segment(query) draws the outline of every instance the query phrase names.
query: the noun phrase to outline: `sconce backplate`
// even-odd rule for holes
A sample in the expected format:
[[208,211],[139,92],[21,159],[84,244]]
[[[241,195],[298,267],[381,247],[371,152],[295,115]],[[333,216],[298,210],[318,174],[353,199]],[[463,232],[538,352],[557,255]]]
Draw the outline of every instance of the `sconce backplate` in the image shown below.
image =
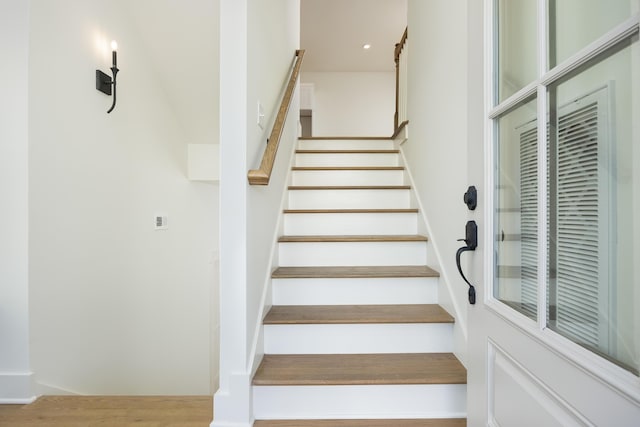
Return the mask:
[[112,77],[99,70],[96,70],[96,89],[108,95],[112,95]]

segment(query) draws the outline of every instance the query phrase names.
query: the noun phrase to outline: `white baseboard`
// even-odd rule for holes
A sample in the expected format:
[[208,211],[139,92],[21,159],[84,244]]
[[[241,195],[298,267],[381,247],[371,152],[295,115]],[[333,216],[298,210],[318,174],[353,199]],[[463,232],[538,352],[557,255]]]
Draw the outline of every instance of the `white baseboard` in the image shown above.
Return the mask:
[[53,385],[41,383],[42,382],[36,382],[35,386],[37,394],[40,396],[45,395],[69,396],[74,395],[83,395],[80,393],[58,387]]
[[236,373],[229,376],[225,390],[221,387],[214,395],[214,419],[210,426],[215,427],[250,427],[254,424],[251,412],[251,395],[252,397],[251,377],[251,373]]
[[34,389],[33,373],[0,373],[0,404],[29,404],[36,400],[37,396]]
[[233,423],[223,422],[213,421],[210,425],[210,427],[251,427],[253,426],[253,422],[247,423]]

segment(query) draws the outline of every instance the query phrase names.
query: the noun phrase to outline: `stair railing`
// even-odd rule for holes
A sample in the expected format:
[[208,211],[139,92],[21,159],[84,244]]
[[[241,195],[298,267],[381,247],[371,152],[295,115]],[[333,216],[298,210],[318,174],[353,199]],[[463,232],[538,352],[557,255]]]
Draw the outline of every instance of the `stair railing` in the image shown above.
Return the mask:
[[408,86],[407,82],[408,70],[408,30],[406,28],[400,41],[400,42],[395,45],[394,58],[396,66],[396,108],[394,118],[394,132],[398,132],[401,127],[406,123],[408,118],[407,113],[407,98]]
[[293,64],[290,76],[269,138],[263,155],[259,169],[253,169],[248,171],[248,180],[251,185],[268,185],[270,180],[272,170],[274,165],[278,147],[284,128],[289,109],[293,96],[305,51],[303,50],[297,50],[295,54],[295,60]]

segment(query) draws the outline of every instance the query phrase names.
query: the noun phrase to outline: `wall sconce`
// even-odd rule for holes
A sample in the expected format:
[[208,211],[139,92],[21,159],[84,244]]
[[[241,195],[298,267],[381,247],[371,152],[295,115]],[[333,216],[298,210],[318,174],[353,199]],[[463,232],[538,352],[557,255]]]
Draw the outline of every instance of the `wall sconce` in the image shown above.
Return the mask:
[[111,69],[113,77],[110,76],[100,70],[96,70],[96,89],[106,94],[107,95],[111,96],[113,91],[113,103],[111,107],[106,113],[110,113],[115,108],[116,102],[116,77],[119,70],[117,67],[117,43],[114,41],[111,42],[112,54],[112,65]]

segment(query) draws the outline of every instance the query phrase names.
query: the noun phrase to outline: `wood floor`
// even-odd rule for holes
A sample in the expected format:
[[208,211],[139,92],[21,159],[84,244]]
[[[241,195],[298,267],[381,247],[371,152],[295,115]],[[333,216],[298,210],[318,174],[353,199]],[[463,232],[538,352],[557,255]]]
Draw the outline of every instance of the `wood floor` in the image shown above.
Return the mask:
[[[0,427],[91,427],[95,426],[106,427],[208,427],[212,421],[213,407],[212,398],[208,396],[178,397],[74,396],[43,396],[31,405],[0,405]],[[256,421],[253,427],[466,427],[466,419],[412,420],[288,420]]]
[[299,243],[322,242],[425,242],[428,240],[426,236],[416,235],[375,235],[371,236],[367,235],[350,235],[346,236],[342,235],[322,235],[318,236],[314,235],[308,236],[281,236],[277,241],[284,243]]
[[0,427],[90,427],[94,426],[109,427],[125,427],[129,426],[144,427],[208,427],[213,417],[213,404],[211,396],[160,397],[92,396],[43,396],[30,405],[0,405]]
[[407,185],[370,185],[348,186],[292,186],[294,185],[288,187],[288,190],[296,191],[299,190],[307,191],[316,190],[409,190],[411,187]]
[[466,427],[466,419],[431,419],[427,420],[423,419],[418,420],[404,419],[395,419],[393,420],[291,420],[287,421],[283,420],[268,420],[256,421],[253,427]]

